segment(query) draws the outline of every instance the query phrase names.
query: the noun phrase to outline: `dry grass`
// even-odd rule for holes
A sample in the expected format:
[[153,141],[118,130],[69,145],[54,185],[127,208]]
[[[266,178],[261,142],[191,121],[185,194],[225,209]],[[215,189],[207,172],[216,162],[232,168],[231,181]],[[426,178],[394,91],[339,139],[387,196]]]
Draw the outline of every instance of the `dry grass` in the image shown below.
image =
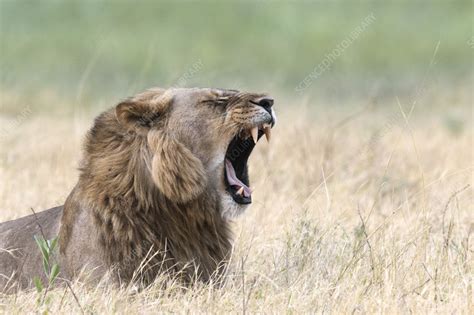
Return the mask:
[[[449,101],[451,108],[440,103],[415,109],[412,113],[405,105],[405,118],[397,104],[385,104],[384,110],[367,109],[355,115],[311,109],[306,105],[280,110],[280,119],[270,146],[260,142],[250,162],[255,193],[253,206],[235,225],[235,250],[227,282],[220,288],[197,284],[189,289],[165,279],[139,293],[107,287],[89,287],[77,282],[73,287],[83,309],[88,313],[124,313],[128,314],[166,312],[191,313],[309,313],[473,313],[474,260],[473,151],[472,100],[468,92]],[[61,203],[75,182],[82,135],[91,123],[90,119],[54,118],[32,114],[6,136],[1,147],[0,220],[13,219],[29,213],[31,206],[38,211]],[[0,298],[0,312],[11,314],[37,310],[34,291]],[[50,310],[54,313],[78,313],[80,309],[70,292],[59,289],[52,292]]]

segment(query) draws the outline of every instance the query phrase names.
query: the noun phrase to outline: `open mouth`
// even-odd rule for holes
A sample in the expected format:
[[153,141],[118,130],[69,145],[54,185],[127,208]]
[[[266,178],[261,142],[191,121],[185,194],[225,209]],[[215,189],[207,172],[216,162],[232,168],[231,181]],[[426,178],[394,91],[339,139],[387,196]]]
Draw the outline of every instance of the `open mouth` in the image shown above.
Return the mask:
[[253,201],[251,197],[252,191],[249,183],[248,168],[248,159],[259,139],[265,134],[268,142],[270,139],[271,131],[271,127],[268,123],[263,125],[254,127],[249,130],[242,131],[233,138],[228,147],[225,158],[224,181],[226,185],[226,189],[231,195],[235,202],[241,204],[249,204]]

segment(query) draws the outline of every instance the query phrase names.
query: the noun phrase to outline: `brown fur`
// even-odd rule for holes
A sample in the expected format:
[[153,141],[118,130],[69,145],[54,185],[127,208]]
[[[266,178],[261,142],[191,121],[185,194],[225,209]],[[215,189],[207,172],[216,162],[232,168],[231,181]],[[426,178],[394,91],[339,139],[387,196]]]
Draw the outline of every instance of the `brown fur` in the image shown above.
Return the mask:
[[[258,117],[260,109],[247,101],[263,95],[208,89],[153,89],[129,99],[97,117],[86,138],[78,183],[67,199],[63,208],[42,214],[43,225],[48,225],[47,237],[52,237],[59,232],[60,253],[57,258],[61,266],[61,277],[71,279],[86,269],[93,278],[99,279],[106,273],[110,273],[116,282],[132,280],[142,262],[147,261],[146,267],[139,275],[147,284],[162,272],[181,273],[188,281],[195,277],[206,282],[214,275],[221,275],[231,250],[229,221],[224,214],[228,206],[223,197],[223,165],[225,150],[232,137]],[[41,273],[39,255],[25,261],[30,270],[19,266],[19,260],[0,252],[0,273],[8,275],[19,269],[15,278],[23,288],[30,285],[32,277]],[[35,253],[30,237],[39,230],[30,228],[22,231],[27,237],[19,243],[9,236],[0,242],[0,248],[26,248]],[[18,235],[19,220],[0,224],[0,237],[13,230]],[[38,226],[35,218],[29,218],[30,225]],[[3,282],[0,277],[0,292]],[[224,100],[228,106],[221,105]]]

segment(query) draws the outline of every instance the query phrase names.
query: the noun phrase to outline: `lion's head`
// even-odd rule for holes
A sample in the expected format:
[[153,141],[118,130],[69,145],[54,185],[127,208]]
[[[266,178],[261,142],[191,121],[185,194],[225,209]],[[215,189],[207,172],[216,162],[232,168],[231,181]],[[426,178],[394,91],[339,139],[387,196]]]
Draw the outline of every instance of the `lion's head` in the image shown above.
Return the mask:
[[116,106],[115,114],[123,133],[130,137],[141,138],[146,149],[137,146],[136,150],[142,150],[148,166],[148,170],[154,184],[168,199],[180,203],[186,203],[198,197],[207,189],[217,191],[222,205],[222,217],[231,218],[243,212],[252,201],[249,181],[247,161],[258,140],[264,135],[270,140],[271,130],[277,118],[273,109],[273,99],[264,94],[244,93],[238,91],[204,88],[174,89],[152,89],[128,99]]

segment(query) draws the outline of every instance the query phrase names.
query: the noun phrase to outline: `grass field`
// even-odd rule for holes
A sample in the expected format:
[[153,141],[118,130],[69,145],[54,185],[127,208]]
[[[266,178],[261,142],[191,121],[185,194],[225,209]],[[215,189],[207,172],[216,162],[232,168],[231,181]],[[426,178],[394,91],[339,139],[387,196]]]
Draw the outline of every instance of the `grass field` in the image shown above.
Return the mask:
[[[409,102],[398,104],[396,99],[377,99],[344,105],[345,110],[325,108],[314,102],[294,102],[291,107],[276,105],[280,118],[270,145],[260,142],[250,162],[251,178],[255,189],[254,203],[249,211],[234,223],[235,248],[227,281],[222,288],[197,284],[187,289],[165,279],[157,281],[153,286],[139,293],[107,287],[96,288],[75,282],[73,289],[85,313],[112,313],[137,314],[162,312],[191,313],[382,313],[442,313],[468,314],[473,312],[474,258],[473,142],[472,97],[469,87],[445,90],[434,87]],[[30,213],[30,206],[37,211],[62,203],[76,181],[81,139],[96,112],[89,112],[81,116],[56,116],[26,113],[15,120],[1,120],[15,127],[3,137],[1,149],[0,220],[13,219]],[[0,313],[29,313],[37,309],[35,291],[0,298]],[[50,313],[77,313],[81,310],[70,291],[57,289],[51,293]]]

